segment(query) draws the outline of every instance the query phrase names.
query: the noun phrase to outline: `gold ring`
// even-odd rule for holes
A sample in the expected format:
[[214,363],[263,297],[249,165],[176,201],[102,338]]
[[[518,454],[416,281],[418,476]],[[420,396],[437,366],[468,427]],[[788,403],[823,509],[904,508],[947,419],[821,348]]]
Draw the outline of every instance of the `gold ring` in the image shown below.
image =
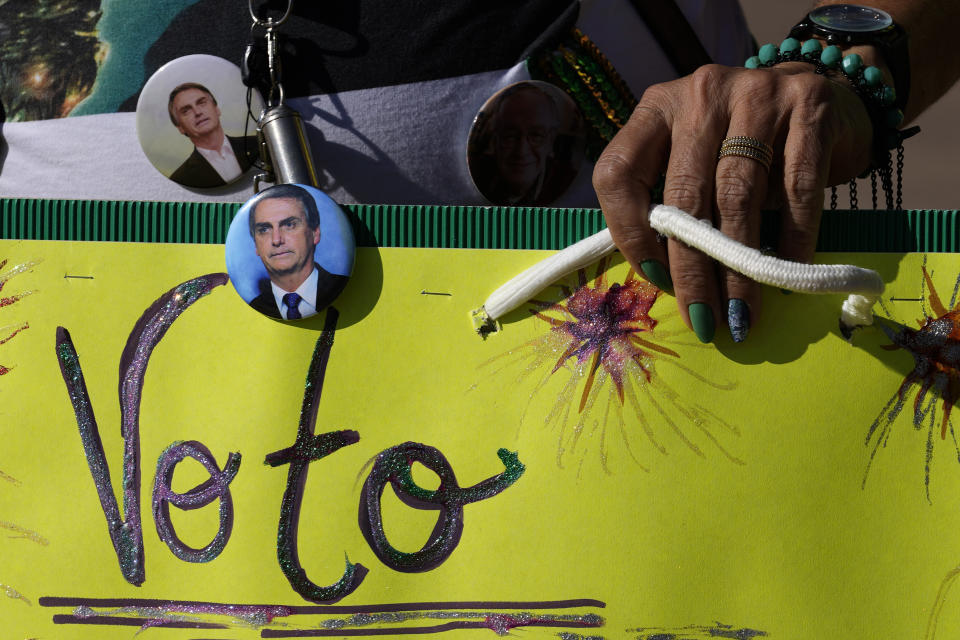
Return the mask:
[[773,153],[773,148],[769,145],[758,139],[746,136],[733,136],[724,139],[721,144],[721,150],[729,146],[743,146],[755,148],[759,151],[772,157]]
[[736,156],[750,158],[760,162],[769,172],[773,157],[773,150],[771,146],[755,138],[751,138],[746,136],[735,136],[724,139],[721,145],[718,155],[718,160],[724,157],[731,156]]
[[761,163],[768,172],[772,161],[770,157],[750,147],[729,147],[719,152],[718,159],[730,156],[744,157],[753,159]]

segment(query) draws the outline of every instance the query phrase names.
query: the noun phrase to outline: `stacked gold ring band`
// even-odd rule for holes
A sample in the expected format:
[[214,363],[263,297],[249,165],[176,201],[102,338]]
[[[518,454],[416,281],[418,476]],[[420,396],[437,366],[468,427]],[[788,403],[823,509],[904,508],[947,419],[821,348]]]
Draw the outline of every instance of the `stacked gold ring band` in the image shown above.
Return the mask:
[[773,157],[773,150],[771,146],[755,138],[744,136],[734,136],[723,139],[718,156],[718,160],[728,156],[734,156],[750,158],[760,162],[769,172]]

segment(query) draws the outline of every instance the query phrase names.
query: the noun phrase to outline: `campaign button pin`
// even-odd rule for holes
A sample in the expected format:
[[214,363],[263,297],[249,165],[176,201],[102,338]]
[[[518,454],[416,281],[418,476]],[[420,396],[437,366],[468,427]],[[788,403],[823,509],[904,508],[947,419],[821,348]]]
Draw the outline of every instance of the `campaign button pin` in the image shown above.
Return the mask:
[[239,210],[229,228],[225,246],[227,271],[237,292],[247,304],[269,317],[286,320],[298,320],[308,318],[329,306],[345,287],[352,272],[355,255],[355,241],[351,225],[344,211],[323,192],[311,186],[295,184],[280,184],[264,190],[246,202]]
[[586,133],[583,118],[573,100],[557,87],[541,81],[522,81],[503,88],[486,101],[474,119],[469,135],[467,147],[467,162],[471,178],[478,191],[493,204],[516,206],[544,206],[552,204],[570,187],[579,172],[584,156]]
[[247,102],[248,91],[242,82],[239,67],[224,59],[214,56],[197,54],[174,59],[156,71],[145,84],[137,104],[136,116],[137,134],[144,153],[157,170],[177,183],[190,188],[205,189],[221,187],[240,180],[253,166],[259,155],[255,121],[250,114],[259,114],[264,107],[258,92],[251,90],[249,106]]

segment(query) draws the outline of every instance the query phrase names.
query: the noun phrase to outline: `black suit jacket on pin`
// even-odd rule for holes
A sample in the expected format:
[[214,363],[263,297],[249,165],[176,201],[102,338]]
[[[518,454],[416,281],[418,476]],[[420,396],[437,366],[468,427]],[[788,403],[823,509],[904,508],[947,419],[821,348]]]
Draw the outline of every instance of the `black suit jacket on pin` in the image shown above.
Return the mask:
[[[171,175],[170,179],[180,184],[190,187],[207,188],[221,186],[227,184],[217,172],[195,147],[192,153]],[[257,155],[258,143],[256,136],[236,137],[226,136],[229,142],[242,172],[246,172],[252,165]]]
[[[349,280],[348,276],[329,273],[319,265],[315,264],[318,274],[316,302],[316,308],[318,312],[328,306],[344,288]],[[277,306],[269,279],[263,279],[258,284],[260,294],[249,302],[250,306],[268,316],[281,319],[283,318]]]

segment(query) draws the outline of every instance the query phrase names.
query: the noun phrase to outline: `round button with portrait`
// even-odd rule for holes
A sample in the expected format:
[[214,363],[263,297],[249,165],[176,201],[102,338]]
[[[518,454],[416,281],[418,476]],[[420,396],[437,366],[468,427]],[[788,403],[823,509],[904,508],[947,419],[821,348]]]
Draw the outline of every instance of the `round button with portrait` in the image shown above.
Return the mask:
[[241,79],[239,67],[226,60],[211,55],[191,55],[173,60],[156,71],[145,84],[137,105],[137,134],[144,152],[156,169],[175,182],[190,188],[209,189],[225,186],[238,181],[255,165],[259,157],[259,144],[255,131],[257,126],[252,114],[261,112],[263,106],[261,98],[255,90],[248,92]]
[[272,318],[284,320],[298,320],[310,317],[329,306],[345,287],[352,271],[355,251],[355,241],[349,221],[338,205],[321,191],[305,185],[281,184],[266,189],[244,204],[231,224],[226,243],[226,258],[228,272],[237,292],[251,307]]

